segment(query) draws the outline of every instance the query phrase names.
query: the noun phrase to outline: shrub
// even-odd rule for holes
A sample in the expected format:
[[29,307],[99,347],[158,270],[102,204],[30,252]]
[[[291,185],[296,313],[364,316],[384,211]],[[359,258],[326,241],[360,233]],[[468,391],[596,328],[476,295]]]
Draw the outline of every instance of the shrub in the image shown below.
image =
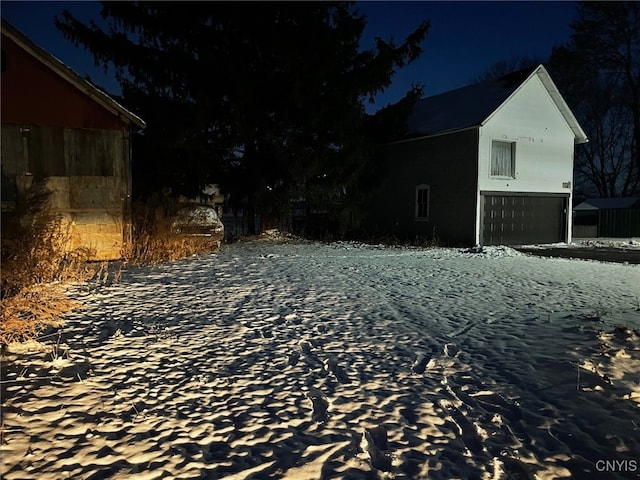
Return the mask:
[[32,185],[26,192],[22,208],[16,212],[16,230],[11,239],[3,238],[2,261],[2,278],[0,284],[0,298],[2,310],[0,314],[0,343],[4,346],[11,342],[33,339],[47,326],[60,326],[65,313],[80,305],[67,298],[61,286],[62,282],[86,281],[96,273],[96,265],[89,265],[87,260],[93,252],[88,249],[77,249],[69,251],[71,237],[69,224],[62,216],[51,215],[48,203],[49,194],[44,181],[34,181]]

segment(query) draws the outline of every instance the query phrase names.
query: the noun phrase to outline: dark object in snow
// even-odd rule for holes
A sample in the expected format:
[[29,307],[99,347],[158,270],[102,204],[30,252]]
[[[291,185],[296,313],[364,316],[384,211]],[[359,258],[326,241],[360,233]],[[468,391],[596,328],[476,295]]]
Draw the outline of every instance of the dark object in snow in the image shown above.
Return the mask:
[[58,372],[58,376],[65,378],[70,378],[77,379],[81,381],[89,375],[93,368],[90,362],[86,361],[81,361],[68,366],[63,368]]
[[581,317],[580,320],[583,321],[599,322],[602,321],[601,316],[596,314],[597,315],[586,315]]

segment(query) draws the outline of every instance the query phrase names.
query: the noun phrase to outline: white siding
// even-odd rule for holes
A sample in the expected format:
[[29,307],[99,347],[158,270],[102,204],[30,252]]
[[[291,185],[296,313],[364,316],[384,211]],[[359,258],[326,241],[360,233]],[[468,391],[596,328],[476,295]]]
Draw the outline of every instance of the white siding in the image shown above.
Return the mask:
[[[501,106],[479,130],[478,206],[476,231],[479,236],[480,220],[480,191],[562,193],[571,195],[572,188],[566,187],[566,182],[573,182],[574,134],[552,100],[539,78],[534,75]],[[507,179],[490,177],[491,159],[491,140],[499,140],[515,142],[515,178]]]

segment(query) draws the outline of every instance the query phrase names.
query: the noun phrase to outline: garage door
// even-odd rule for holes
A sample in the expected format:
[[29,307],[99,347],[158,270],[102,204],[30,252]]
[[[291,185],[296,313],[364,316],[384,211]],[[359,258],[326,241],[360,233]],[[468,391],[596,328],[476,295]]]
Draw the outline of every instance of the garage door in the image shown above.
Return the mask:
[[568,198],[564,196],[520,196],[485,194],[482,198],[482,233],[481,244],[486,245],[516,245],[542,243],[552,243],[565,241],[565,204]]

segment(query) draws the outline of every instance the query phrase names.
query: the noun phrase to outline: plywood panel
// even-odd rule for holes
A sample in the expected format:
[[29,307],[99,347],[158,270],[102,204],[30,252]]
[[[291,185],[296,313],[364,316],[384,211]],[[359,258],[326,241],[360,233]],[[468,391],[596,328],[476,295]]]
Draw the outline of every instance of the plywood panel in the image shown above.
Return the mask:
[[54,127],[31,125],[26,135],[28,139],[28,167],[31,174],[38,176],[65,176],[64,143],[63,129],[59,127]]
[[12,177],[22,175],[26,172],[26,166],[24,160],[23,139],[19,125],[11,124],[3,124],[1,128],[1,135],[0,150],[2,170],[2,174],[8,177]]
[[46,187],[51,193],[49,199],[50,208],[57,212],[57,211],[70,209],[70,186],[69,177],[59,177],[50,177],[46,179]]
[[125,161],[122,154],[122,136],[119,131],[71,129],[64,129],[64,135],[66,172],[72,176],[114,176],[114,164]]
[[121,257],[123,242],[123,238],[122,234],[123,228],[120,215],[96,211],[86,211],[84,212],[71,212],[68,216],[71,220],[72,246],[76,248],[80,247],[89,248],[95,252],[93,260],[102,260],[117,259]]
[[85,176],[73,176],[69,178],[70,188],[70,208],[75,209],[99,209],[108,210],[121,209],[122,207],[124,188],[121,180],[115,177]]

